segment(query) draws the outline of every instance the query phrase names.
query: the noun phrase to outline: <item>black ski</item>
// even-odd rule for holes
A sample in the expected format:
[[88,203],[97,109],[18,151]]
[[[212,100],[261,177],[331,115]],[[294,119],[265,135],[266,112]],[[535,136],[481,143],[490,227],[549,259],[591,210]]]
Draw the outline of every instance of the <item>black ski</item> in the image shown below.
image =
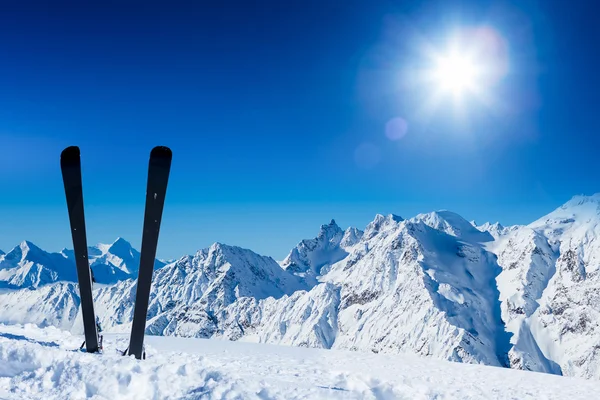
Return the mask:
[[80,149],[74,145],[63,150],[61,154],[61,166],[69,217],[75,257],[79,287],[84,330],[86,351],[92,353],[99,351],[98,335],[92,293],[92,277],[88,257],[86,232],[83,199],[80,154]]
[[128,355],[135,355],[136,359],[141,359],[143,355],[144,336],[151,284],[157,248],[160,227],[171,164],[172,152],[168,147],[158,146],[151,151],[149,165],[142,242],[133,320]]

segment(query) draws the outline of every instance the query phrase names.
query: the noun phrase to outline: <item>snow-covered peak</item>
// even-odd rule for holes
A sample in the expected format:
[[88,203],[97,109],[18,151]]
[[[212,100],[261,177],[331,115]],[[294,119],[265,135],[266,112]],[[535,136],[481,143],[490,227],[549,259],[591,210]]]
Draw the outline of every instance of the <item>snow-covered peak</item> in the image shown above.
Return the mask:
[[[12,265],[23,261],[38,262],[44,262],[48,255],[47,253],[31,242],[27,241],[22,241],[19,245],[15,246],[9,253],[5,255],[4,260]],[[5,263],[5,269],[7,266]]]
[[281,265],[285,270],[305,279],[308,284],[312,285],[316,284],[317,278],[321,273],[321,269],[342,259],[348,254],[341,244],[345,236],[347,240],[345,243],[350,245],[361,235],[358,230],[354,231],[351,230],[347,231],[348,235],[336,224],[335,220],[332,219],[329,224],[322,225],[316,238],[312,239],[304,239],[295,247],[283,261]]
[[481,225],[474,225],[477,229],[483,232],[487,232],[491,234],[495,240],[505,236],[517,230],[523,226],[518,225],[510,226],[506,227],[498,222],[494,223],[487,222]]
[[578,208],[585,205],[600,206],[600,193],[596,193],[591,195],[583,195],[583,194],[575,196],[559,208],[566,209]]
[[[98,283],[111,284],[125,279],[137,277],[137,271],[139,270],[140,254],[138,250],[134,249],[128,241],[120,237],[110,244],[106,244],[100,243],[94,246],[88,246],[88,255],[90,264],[95,278]],[[74,262],[74,252],[70,249],[62,249],[61,254],[65,257]],[[155,259],[154,269],[163,267],[166,263]]]
[[118,237],[107,250],[107,251],[112,253],[113,254],[117,255],[121,254],[131,256],[134,250],[132,246],[129,242],[124,239],[120,237]]
[[247,249],[218,242],[214,242],[209,248],[197,251],[194,258],[205,261],[208,260],[215,265],[219,266],[228,263],[235,263],[242,260],[262,262],[265,261],[269,263],[273,258],[259,255],[248,249]]
[[420,221],[430,227],[469,242],[488,242],[494,239],[492,235],[488,232],[483,232],[474,226],[460,215],[446,210],[442,210],[418,215],[410,220],[413,222],[418,222]]
[[404,220],[402,217],[392,214],[385,216],[381,214],[376,214],[374,220],[369,223],[366,227],[362,238],[367,240],[375,236],[382,231],[385,230],[396,227],[398,224]]
[[576,251],[581,259],[593,270],[597,269],[600,263],[600,194],[595,194],[591,196],[576,196],[547,215],[527,226],[535,230],[547,237],[554,250],[564,253],[570,249]]
[[46,252],[31,242],[27,241],[23,241],[19,245],[14,247],[11,251],[0,258],[0,282],[3,282],[11,287],[35,287],[60,280],[76,280],[76,272],[70,261],[65,258],[61,253],[50,253]]
[[[137,271],[139,270],[140,254],[138,250],[134,249],[128,241],[120,237],[111,244],[97,244],[96,246],[88,247],[89,260],[97,281],[103,283],[113,283],[117,281],[137,276]],[[165,264],[157,260],[155,262],[155,268],[160,268]]]
[[484,231],[491,231],[489,230],[500,231],[506,229],[503,225],[498,222],[494,223],[487,222],[479,226],[476,226],[479,230]]
[[[269,297],[278,298],[308,288],[299,278],[283,270],[273,258],[259,255],[247,249],[220,243],[215,243],[209,247],[198,251],[193,255],[184,256],[175,262],[155,271],[151,290],[147,329],[151,332],[164,332],[193,330],[195,332],[202,331],[201,336],[205,336],[217,329],[217,315],[225,308],[241,298],[264,299]],[[133,306],[133,297],[129,295],[133,291],[134,283],[126,280],[118,291],[109,290],[103,291],[107,303],[113,304],[115,293],[124,296],[118,301],[121,312],[125,306],[130,310]],[[168,316],[175,317],[166,327]],[[193,306],[195,311],[190,311]],[[119,315],[117,319],[123,318]]]
[[578,195],[573,198],[547,215],[530,224],[529,227],[542,231],[551,237],[554,237],[562,234],[568,230],[576,229],[584,225],[589,229],[594,230],[598,230],[597,228],[600,224],[600,193],[590,196]]
[[358,229],[353,227],[348,227],[345,232],[340,243],[340,247],[346,249],[353,246],[359,242],[363,236],[364,232]]
[[27,257],[28,255],[33,257],[43,255],[41,254],[46,253],[37,246],[31,242],[29,241],[23,240],[18,246],[13,249],[13,251],[17,250],[24,256],[22,257]]
[[223,278],[231,285],[230,289],[236,291],[236,296],[248,296],[258,298],[269,296],[279,297],[284,294],[290,294],[297,290],[305,287],[298,278],[284,271],[273,258],[260,255],[248,249],[216,242],[207,249],[200,250],[193,257],[192,264],[207,276],[214,276],[223,274]]
[[319,233],[317,237],[317,240],[327,241],[332,243],[337,241],[337,237],[341,234],[343,235],[343,231],[337,224],[333,218],[328,224],[321,225]]

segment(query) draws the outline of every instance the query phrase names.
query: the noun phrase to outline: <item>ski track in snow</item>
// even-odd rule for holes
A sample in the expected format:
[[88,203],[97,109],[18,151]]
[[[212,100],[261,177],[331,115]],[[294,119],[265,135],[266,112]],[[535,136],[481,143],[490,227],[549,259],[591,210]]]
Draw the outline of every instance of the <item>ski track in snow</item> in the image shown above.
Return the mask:
[[127,346],[128,335],[110,334],[106,337],[104,354],[88,354],[78,350],[83,338],[52,327],[42,329],[31,325],[0,325],[0,399],[200,399],[437,399],[594,399],[600,388],[600,383],[583,379],[559,377],[546,374],[425,359],[412,355],[387,355],[358,352],[314,349],[213,340],[164,337],[146,337],[148,358],[142,362],[119,354]]

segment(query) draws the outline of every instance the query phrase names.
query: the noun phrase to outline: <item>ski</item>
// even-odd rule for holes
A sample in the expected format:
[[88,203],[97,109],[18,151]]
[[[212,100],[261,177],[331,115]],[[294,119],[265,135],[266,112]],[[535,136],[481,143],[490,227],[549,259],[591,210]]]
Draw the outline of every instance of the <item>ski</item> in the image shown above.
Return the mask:
[[88,257],[86,232],[84,212],[80,155],[79,147],[72,146],[63,150],[60,160],[69,218],[74,250],[79,287],[84,330],[86,351],[92,353],[99,351],[98,335],[92,293],[92,277]]
[[162,216],[172,158],[172,152],[168,147],[158,146],[151,150],[149,165],[142,241],[133,319],[128,354],[133,355],[138,359],[146,358],[143,349],[144,337],[151,284]]

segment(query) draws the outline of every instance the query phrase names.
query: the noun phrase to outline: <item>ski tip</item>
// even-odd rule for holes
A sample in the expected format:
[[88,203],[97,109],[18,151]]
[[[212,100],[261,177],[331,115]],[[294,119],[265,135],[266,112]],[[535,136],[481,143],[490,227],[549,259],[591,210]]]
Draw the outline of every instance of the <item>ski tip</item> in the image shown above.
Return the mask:
[[64,164],[66,162],[78,162],[80,158],[80,150],[78,146],[70,146],[66,148],[61,152],[61,164]]
[[170,148],[165,146],[157,146],[152,149],[150,156],[152,158],[164,158],[171,159],[172,157],[172,152]]

